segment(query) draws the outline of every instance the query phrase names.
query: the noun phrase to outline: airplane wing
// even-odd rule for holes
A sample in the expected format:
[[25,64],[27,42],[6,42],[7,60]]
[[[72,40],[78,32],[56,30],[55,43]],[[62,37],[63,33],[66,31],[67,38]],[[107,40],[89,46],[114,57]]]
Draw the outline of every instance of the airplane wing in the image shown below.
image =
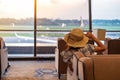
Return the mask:
[[[58,41],[54,40],[47,38],[49,39],[44,39],[43,37],[41,38],[36,38],[37,41],[45,42],[50,43],[56,43]],[[29,40],[27,39],[31,40],[34,40],[34,37],[27,37],[18,35],[15,31],[15,36],[18,38]]]

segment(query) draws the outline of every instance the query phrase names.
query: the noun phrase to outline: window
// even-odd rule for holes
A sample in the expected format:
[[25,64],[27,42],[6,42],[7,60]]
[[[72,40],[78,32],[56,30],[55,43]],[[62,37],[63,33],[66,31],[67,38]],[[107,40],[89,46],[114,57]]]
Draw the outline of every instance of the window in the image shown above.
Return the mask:
[[[89,15],[88,11],[89,13],[88,4],[88,0],[37,0],[37,39],[36,37],[37,42],[36,45],[38,49],[37,50],[38,55],[39,55],[41,51],[41,53],[46,53],[46,50],[48,51],[47,52],[52,53],[51,50],[48,49],[45,49],[45,47],[49,47],[49,45],[54,52],[54,49],[56,45],[57,38],[62,37],[67,33],[73,28],[78,27],[83,29],[84,30],[89,30]],[[42,51],[39,47],[43,48],[44,46],[45,51]]]
[[22,57],[27,56],[29,55],[27,54],[32,54],[28,56],[32,56],[33,56],[34,50],[34,0],[1,0],[0,3],[0,36],[3,37],[4,41],[5,41],[6,45],[8,48],[9,55],[7,56],[22,56]]
[[80,27],[84,29],[84,30],[88,30],[89,28],[89,13],[88,4],[88,0],[37,0],[37,29],[40,30],[70,30],[75,27]]
[[120,38],[120,17],[119,13],[120,15],[120,9],[119,11],[120,7],[119,3],[120,5],[120,0],[92,0],[92,25],[93,29],[98,29],[98,28],[102,29],[106,29],[107,30],[107,34],[106,37],[113,38]]
[[[1,0],[0,3],[0,14],[1,12],[0,19],[0,36],[2,36],[4,38],[6,45],[9,49],[9,55],[13,55],[12,56],[15,54],[19,56],[24,56],[28,54],[28,53],[33,55],[33,51],[35,54],[37,50],[37,53],[42,53],[46,52],[45,48],[52,46],[55,48],[56,44],[56,41],[58,37],[63,37],[65,33],[69,32],[72,28],[79,27],[80,27],[84,30],[89,30],[89,19],[88,0]],[[34,3],[34,2],[37,2],[35,6]],[[36,23],[34,23],[34,20],[36,20]],[[44,47],[44,51],[42,51],[43,49]],[[36,11],[34,10],[35,8],[36,10]],[[35,14],[36,16],[36,17],[34,16]],[[36,45],[34,44],[35,42],[36,44]]]

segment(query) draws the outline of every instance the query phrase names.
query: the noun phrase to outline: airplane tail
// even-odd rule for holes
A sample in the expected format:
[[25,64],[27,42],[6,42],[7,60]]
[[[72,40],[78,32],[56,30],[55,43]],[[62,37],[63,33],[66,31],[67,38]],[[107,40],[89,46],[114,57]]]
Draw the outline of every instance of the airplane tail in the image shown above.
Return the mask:
[[81,15],[80,20],[80,27],[84,27],[84,25],[83,20]]

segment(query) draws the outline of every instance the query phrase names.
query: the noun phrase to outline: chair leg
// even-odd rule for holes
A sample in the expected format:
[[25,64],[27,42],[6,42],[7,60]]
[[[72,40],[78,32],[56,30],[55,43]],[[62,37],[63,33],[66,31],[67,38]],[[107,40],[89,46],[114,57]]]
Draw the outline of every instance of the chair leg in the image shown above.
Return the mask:
[[61,76],[61,75],[62,74],[58,73],[58,77],[60,80]]
[[9,70],[7,69],[11,66],[10,65],[8,62],[7,68],[6,68],[4,73],[2,74],[6,75],[4,74]]

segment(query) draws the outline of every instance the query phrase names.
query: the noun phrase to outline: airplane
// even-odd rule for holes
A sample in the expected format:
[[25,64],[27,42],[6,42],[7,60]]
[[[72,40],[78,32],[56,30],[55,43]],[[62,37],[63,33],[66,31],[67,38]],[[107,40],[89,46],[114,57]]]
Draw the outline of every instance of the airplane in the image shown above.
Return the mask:
[[[42,36],[42,38],[36,38],[36,41],[44,42],[45,44],[45,42],[48,43],[57,43],[57,41],[52,39],[47,38],[47,40],[45,37],[45,40]],[[28,40],[34,40],[34,37],[31,37],[21,36],[16,33],[18,32],[14,32],[15,36],[18,38]],[[15,25],[13,22],[12,24],[13,28]]]
[[[56,43],[56,40],[48,39],[43,39],[43,37],[41,38],[36,38],[36,41],[44,42],[49,43]],[[34,40],[34,37],[27,37],[18,35],[15,31],[15,36],[18,38],[28,40]]]

